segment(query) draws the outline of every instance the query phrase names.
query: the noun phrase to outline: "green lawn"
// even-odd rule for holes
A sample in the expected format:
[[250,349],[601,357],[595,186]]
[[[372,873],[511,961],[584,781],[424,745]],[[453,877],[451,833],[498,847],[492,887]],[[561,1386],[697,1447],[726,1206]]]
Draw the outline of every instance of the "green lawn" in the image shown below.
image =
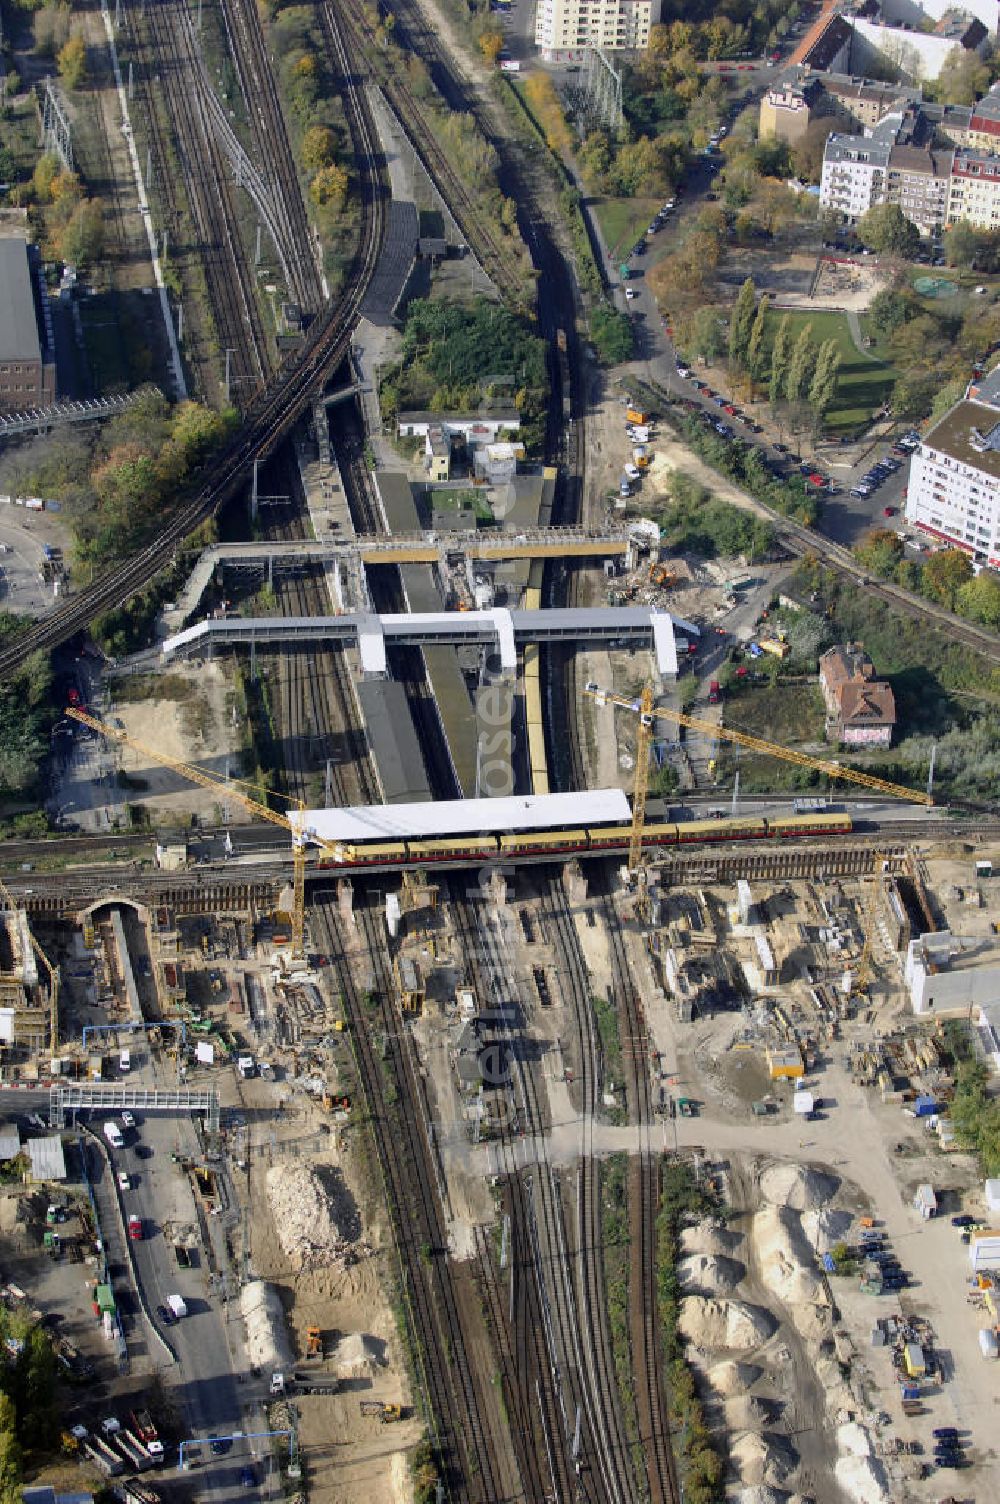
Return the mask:
[[479,520],[489,522],[493,520],[493,515],[483,490],[469,487],[456,489],[448,488],[435,488],[430,491],[429,498],[433,510],[439,511],[458,510],[464,507],[473,507]]
[[592,200],[591,205],[597,217],[606,244],[611,251],[613,260],[617,263],[624,258],[638,239],[648,228],[663,201],[657,198],[609,198]]
[[[897,372],[880,358],[867,358],[859,352],[853,342],[845,315],[837,312],[809,312],[789,311],[788,316],[793,340],[806,323],[811,324],[813,340],[818,344],[830,338],[836,339],[841,351],[842,359],[835,402],[828,416],[827,425],[831,430],[855,430],[869,423],[874,412],[890,395],[897,376]],[[775,310],[770,314],[769,327],[772,338],[784,311]]]

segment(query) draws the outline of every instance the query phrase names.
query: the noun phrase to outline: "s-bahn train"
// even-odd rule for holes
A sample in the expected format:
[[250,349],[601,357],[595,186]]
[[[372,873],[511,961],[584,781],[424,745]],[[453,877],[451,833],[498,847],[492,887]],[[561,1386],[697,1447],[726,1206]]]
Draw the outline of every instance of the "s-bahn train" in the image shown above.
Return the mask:
[[[515,834],[466,835],[437,839],[343,842],[336,857],[322,857],[317,867],[345,868],[427,864],[510,857],[541,858],[604,851],[611,853],[628,851],[631,833],[629,824],[570,829],[531,830]],[[785,816],[711,819],[698,821],[648,823],[644,829],[643,850],[726,843],[736,840],[790,839],[847,834],[854,829],[849,813],[816,812]]]

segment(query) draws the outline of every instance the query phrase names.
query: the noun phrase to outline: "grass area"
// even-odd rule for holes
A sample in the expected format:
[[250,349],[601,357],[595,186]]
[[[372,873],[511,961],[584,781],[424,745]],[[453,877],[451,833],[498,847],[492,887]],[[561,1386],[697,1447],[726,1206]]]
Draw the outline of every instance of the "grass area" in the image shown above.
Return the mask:
[[[831,430],[855,430],[870,423],[873,414],[890,395],[898,373],[880,357],[868,358],[858,351],[851,337],[846,315],[836,312],[792,312],[787,313],[793,340],[806,323],[811,325],[813,338],[817,345],[829,339],[836,339],[842,358],[835,399],[825,425]],[[786,316],[785,311],[773,310],[769,319],[769,329],[772,339],[779,321]]]
[[[824,707],[819,687],[814,683],[786,683],[779,678],[773,685],[731,686],[726,692],[725,723],[735,729],[779,745],[795,748],[821,749],[817,755],[836,754],[824,746]],[[734,744],[723,744],[718,762],[718,776],[722,782],[730,781],[735,768],[739,766],[741,787],[745,792],[814,787],[817,779],[810,771],[765,754],[758,755],[740,749],[738,763]]]
[[473,508],[479,521],[493,522],[493,515],[483,491],[475,488],[434,488],[429,493],[429,501],[432,509],[437,512],[456,511],[467,508]]
[[644,234],[655,215],[662,206],[662,200],[658,198],[601,198],[592,200],[591,207],[597,218],[605,242],[612,254],[612,259],[616,264],[625,258],[640,235]]
[[630,1333],[629,1310],[630,1243],[627,1195],[628,1155],[621,1153],[610,1156],[601,1171],[602,1258],[613,1359],[627,1437],[634,1457],[639,1443],[639,1432],[635,1393],[635,1377]]
[[605,1092],[613,1091],[619,1106],[612,1110],[612,1121],[624,1123],[625,1117],[624,1079],[618,1013],[613,1001],[595,995],[592,1000],[597,1024],[603,1063],[602,1085]]

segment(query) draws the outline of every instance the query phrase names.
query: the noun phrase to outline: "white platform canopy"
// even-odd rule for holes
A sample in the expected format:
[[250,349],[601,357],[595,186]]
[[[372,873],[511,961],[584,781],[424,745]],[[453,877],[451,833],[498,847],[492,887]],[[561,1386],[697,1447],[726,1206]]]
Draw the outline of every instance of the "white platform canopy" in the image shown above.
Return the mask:
[[287,812],[297,839],[325,845],[365,840],[386,841],[553,829],[601,824],[625,824],[631,821],[631,809],[625,793],[617,788],[582,792],[358,807]]

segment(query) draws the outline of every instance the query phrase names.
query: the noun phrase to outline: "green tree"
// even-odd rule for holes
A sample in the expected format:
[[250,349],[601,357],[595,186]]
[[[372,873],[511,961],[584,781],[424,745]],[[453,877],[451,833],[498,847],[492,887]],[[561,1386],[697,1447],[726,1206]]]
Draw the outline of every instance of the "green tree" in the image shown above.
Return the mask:
[[776,406],[785,393],[792,351],[792,341],[789,315],[785,314],[781,319],[776,332],[771,354],[769,399],[772,407]]
[[334,162],[336,147],[336,135],[329,126],[317,125],[307,129],[302,138],[301,155],[303,165],[309,173],[314,173]]
[[954,609],[957,594],[959,590],[973,580],[972,564],[967,554],[960,549],[952,548],[933,553],[924,566],[923,573],[923,584],[925,593],[950,609]]
[[769,304],[769,300],[765,295],[760,301],[749,336],[746,353],[746,366],[755,381],[762,380],[766,369],[766,350],[765,345]]
[[962,616],[980,623],[994,630],[1000,630],[1000,582],[995,575],[984,572],[960,585],[955,595],[955,608]]
[[756,291],[752,276],[744,281],[731,312],[729,335],[729,356],[739,367],[745,364],[755,313]]
[[912,259],[919,247],[920,237],[917,228],[903,213],[897,204],[880,204],[874,206],[863,215],[857,226],[857,233],[863,243],[879,254],[891,255]]
[[7,1393],[0,1391],[0,1504],[20,1504],[22,1484],[22,1455],[16,1432],[16,1416],[13,1402]]
[[66,87],[72,90],[78,89],[85,80],[87,71],[86,54],[86,47],[83,39],[78,33],[70,37],[58,53],[57,64],[59,75]]
[[54,1405],[56,1374],[55,1358],[51,1344],[44,1330],[36,1324],[27,1334],[24,1348],[19,1356],[17,1367],[21,1402],[19,1406],[20,1438],[25,1448],[34,1451],[48,1448],[56,1438],[59,1421]]
[[856,556],[866,569],[884,578],[892,578],[903,555],[903,541],[895,531],[882,528],[873,528],[865,534],[854,550]]
[[921,306],[909,290],[892,287],[887,287],[878,292],[872,300],[866,316],[869,324],[881,335],[888,336],[901,326],[921,313]]
[[785,387],[785,394],[789,402],[793,404],[801,402],[806,398],[816,361],[816,348],[812,338],[812,323],[805,323],[795,340],[791,353]]
[[972,268],[980,247],[980,236],[972,226],[962,220],[947,228],[943,238],[943,248],[946,261],[949,266]]
[[936,97],[941,103],[964,106],[972,105],[986,92],[991,81],[991,71],[989,65],[973,51],[957,48],[947,55],[942,65],[934,86]]
[[61,252],[65,260],[80,267],[92,266],[101,258],[104,242],[103,205],[96,199],[82,199],[76,205],[60,237]]
[[818,419],[822,419],[829,410],[836,392],[838,376],[842,357],[837,341],[829,338],[820,345],[809,388],[808,401]]
[[689,348],[691,355],[700,357],[708,362],[712,362],[725,350],[726,342],[724,322],[720,324],[719,310],[713,306],[700,305],[685,321],[685,348]]
[[309,195],[313,202],[319,206],[327,206],[338,212],[343,209],[347,197],[349,181],[346,170],[334,162],[317,171],[309,186]]
[[608,366],[619,364],[630,359],[634,352],[634,331],[630,318],[604,302],[592,308],[590,316],[590,333],[601,363]]

